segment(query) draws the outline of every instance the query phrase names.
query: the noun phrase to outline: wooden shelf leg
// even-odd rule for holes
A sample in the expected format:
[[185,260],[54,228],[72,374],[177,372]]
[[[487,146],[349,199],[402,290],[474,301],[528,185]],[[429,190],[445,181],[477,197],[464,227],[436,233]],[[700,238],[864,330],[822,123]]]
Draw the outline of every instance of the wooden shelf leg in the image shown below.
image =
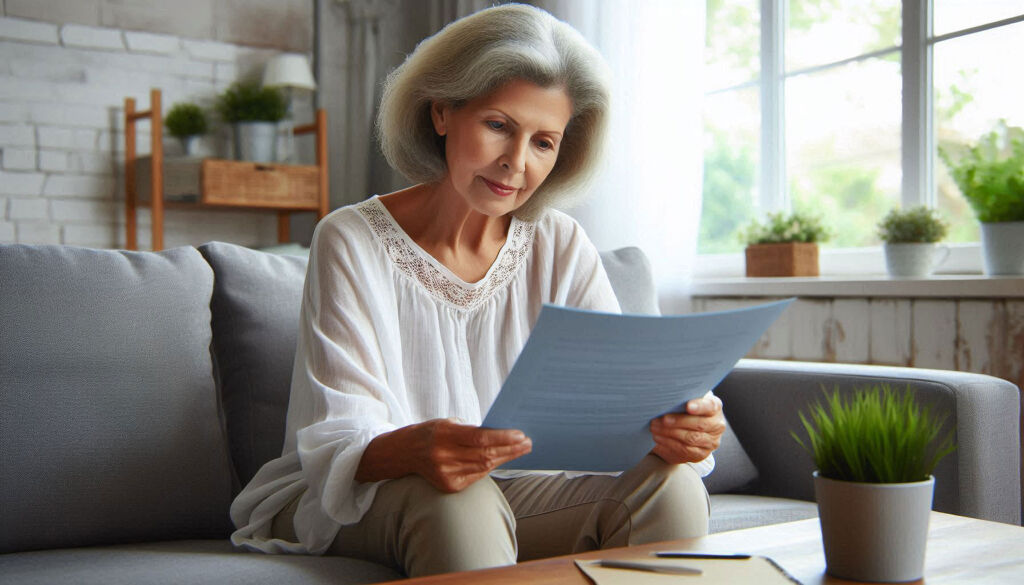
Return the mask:
[[162,133],[163,128],[162,115],[161,94],[159,89],[152,89],[150,93],[151,147],[151,172],[152,230],[152,249],[157,252],[164,248],[164,231],[163,168]]
[[134,112],[135,114],[135,98],[126,98],[124,111],[125,117],[125,169],[124,173],[125,181],[126,238],[126,250],[138,250],[137,233],[137,208],[136,175],[135,171],[136,163],[136,137]]
[[278,242],[283,244],[290,242],[290,213],[286,211],[278,211]]

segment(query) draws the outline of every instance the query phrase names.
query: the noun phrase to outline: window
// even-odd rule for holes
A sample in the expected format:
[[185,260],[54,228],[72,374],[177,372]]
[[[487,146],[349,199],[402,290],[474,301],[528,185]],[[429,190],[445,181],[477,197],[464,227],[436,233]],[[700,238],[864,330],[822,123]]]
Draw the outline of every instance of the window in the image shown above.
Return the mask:
[[801,209],[823,214],[835,234],[826,246],[852,248],[878,245],[875,224],[892,207],[924,204],[937,207],[953,226],[949,241],[966,242],[978,240],[976,221],[936,155],[939,144],[973,142],[1003,118],[1009,125],[1024,125],[1024,110],[1018,106],[1024,83],[1015,66],[1016,55],[1024,54],[1024,0],[708,0],[705,63],[705,144],[703,208],[698,250],[701,254],[741,251],[737,230],[764,211]]

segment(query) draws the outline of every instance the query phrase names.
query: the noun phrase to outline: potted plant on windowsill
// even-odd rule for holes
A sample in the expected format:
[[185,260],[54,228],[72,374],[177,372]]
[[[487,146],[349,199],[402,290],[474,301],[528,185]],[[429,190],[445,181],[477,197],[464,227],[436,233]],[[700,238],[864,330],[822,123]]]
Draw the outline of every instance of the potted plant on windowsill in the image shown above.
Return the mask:
[[963,148],[940,147],[939,154],[981,224],[982,241],[986,273],[991,275],[1012,274],[1024,274],[1024,129],[1008,126],[1001,120],[996,129],[982,137],[977,144]]
[[855,391],[845,400],[837,389],[826,395],[825,406],[820,401],[810,407],[809,416],[799,413],[808,440],[792,433],[794,439],[813,454],[817,470],[813,475],[828,573],[836,577],[861,581],[912,581],[922,578],[929,519],[934,491],[934,470],[940,460],[955,449],[951,432],[939,439],[944,420],[918,405],[910,388],[900,393],[885,384]]
[[[948,248],[939,248],[936,244],[944,238],[948,230],[948,225],[939,216],[935,210],[923,206],[919,206],[904,210],[892,209],[878,225],[878,234],[883,241],[887,268],[889,275],[897,277],[926,277],[930,275],[935,265],[941,263],[949,253]],[[946,255],[936,261],[936,253],[943,249]]]
[[176,138],[181,142],[184,154],[188,156],[195,156],[197,152],[197,138],[207,132],[208,125],[205,114],[201,107],[191,102],[181,102],[174,105],[169,111],[164,122],[170,135]]
[[828,230],[823,226],[819,217],[799,212],[787,213],[778,212],[767,214],[764,224],[755,220],[740,234],[748,246],[745,248],[746,276],[750,277],[801,276],[819,276],[818,243],[828,238]]
[[286,99],[280,90],[270,87],[262,87],[257,83],[239,83],[234,84],[218,96],[216,107],[223,120],[233,126],[235,159],[259,162],[276,162],[277,123],[285,117],[287,110]]

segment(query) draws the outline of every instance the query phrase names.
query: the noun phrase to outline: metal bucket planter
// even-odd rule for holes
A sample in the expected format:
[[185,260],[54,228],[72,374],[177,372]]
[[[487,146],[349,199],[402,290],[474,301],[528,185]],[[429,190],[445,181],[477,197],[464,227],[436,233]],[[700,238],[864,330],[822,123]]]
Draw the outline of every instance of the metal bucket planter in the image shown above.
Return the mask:
[[237,122],[233,124],[234,136],[235,160],[258,162],[276,162],[277,124],[273,122]]

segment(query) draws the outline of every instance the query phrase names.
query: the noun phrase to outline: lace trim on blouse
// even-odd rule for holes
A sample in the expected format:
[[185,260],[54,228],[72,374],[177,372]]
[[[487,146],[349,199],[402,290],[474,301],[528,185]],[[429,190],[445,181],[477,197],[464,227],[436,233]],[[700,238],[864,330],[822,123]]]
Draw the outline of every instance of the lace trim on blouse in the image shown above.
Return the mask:
[[436,298],[462,309],[469,310],[476,308],[489,298],[494,292],[512,280],[523,264],[531,248],[536,228],[535,223],[512,219],[507,239],[494,264],[482,280],[475,283],[466,283],[450,272],[441,270],[430,260],[426,258],[426,252],[415,246],[379,200],[375,197],[356,206],[381,243],[391,260],[399,270],[420,284],[430,294]]

